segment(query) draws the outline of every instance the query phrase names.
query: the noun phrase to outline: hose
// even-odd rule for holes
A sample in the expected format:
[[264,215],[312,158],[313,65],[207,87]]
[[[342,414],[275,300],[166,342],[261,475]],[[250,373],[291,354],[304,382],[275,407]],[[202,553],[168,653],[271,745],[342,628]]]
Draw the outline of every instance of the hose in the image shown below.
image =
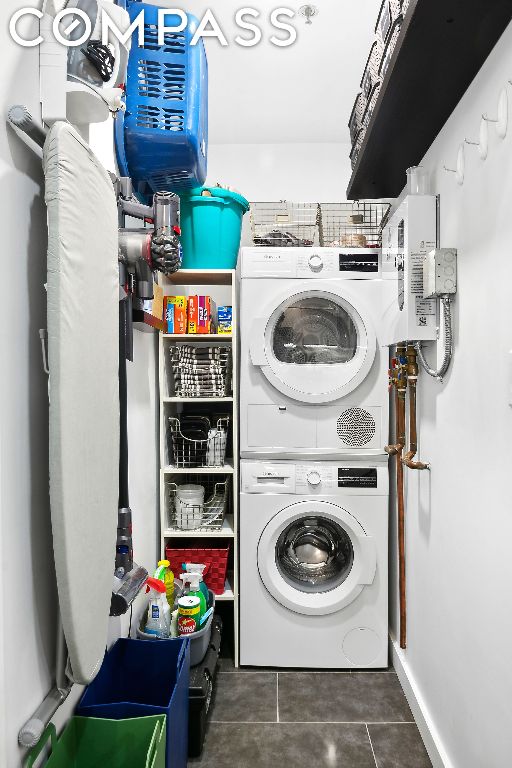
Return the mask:
[[453,341],[451,315],[451,298],[449,295],[441,296],[441,302],[443,306],[444,324],[444,356],[441,366],[436,370],[429,365],[425,357],[421,348],[421,343],[418,342],[414,345],[418,355],[418,359],[422,367],[427,374],[441,382],[449,368],[453,352]]

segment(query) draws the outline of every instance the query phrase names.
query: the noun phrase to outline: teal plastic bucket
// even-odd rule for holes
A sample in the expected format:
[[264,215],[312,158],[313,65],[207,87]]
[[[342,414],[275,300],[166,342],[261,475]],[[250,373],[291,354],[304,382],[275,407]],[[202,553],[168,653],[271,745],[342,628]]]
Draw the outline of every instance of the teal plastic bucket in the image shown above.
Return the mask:
[[[243,215],[249,210],[249,203],[243,196],[225,189],[214,187],[204,187],[180,194],[181,241],[183,250],[183,269],[235,269],[240,244]],[[211,195],[202,196],[202,191],[208,191]]]

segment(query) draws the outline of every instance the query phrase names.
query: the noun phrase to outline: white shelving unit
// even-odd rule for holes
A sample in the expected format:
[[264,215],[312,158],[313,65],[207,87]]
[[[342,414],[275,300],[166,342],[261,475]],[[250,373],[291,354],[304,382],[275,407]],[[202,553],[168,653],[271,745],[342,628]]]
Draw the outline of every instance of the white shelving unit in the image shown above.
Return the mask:
[[[198,546],[207,547],[221,544],[229,545],[232,552],[232,570],[228,570],[224,594],[216,596],[216,602],[232,602],[233,608],[235,663],[238,667],[239,618],[238,595],[238,454],[238,406],[237,315],[236,274],[234,270],[181,270],[170,278],[160,280],[165,295],[182,295],[207,294],[212,296],[217,305],[230,305],[233,309],[233,333],[201,335],[159,333],[160,442],[160,497],[161,551],[164,558],[166,546],[174,544],[178,547],[184,539],[198,539]],[[167,440],[168,417],[181,413],[185,407],[189,413],[195,403],[219,408],[230,414],[230,430],[232,437],[232,456],[227,456],[225,466],[188,468],[174,467],[170,462]],[[169,350],[176,342],[196,344],[228,344],[232,346],[232,364],[233,368],[232,393],[229,397],[182,398],[175,395]],[[194,475],[224,477],[230,480],[229,506],[222,528],[218,530],[183,530],[169,527],[170,502],[167,484],[182,482],[183,475]]]

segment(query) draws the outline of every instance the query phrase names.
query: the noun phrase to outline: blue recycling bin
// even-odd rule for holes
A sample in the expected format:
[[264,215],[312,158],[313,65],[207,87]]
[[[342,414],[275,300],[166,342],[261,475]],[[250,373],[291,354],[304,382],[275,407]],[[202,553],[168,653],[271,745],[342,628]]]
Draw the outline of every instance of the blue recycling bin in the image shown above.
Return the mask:
[[76,714],[81,716],[112,719],[116,720],[165,714],[167,719],[166,768],[186,768],[188,749],[188,710],[190,654],[190,642],[188,638],[164,640],[157,643],[145,640],[123,638],[118,640],[105,657],[98,675],[86,689],[79,703]]

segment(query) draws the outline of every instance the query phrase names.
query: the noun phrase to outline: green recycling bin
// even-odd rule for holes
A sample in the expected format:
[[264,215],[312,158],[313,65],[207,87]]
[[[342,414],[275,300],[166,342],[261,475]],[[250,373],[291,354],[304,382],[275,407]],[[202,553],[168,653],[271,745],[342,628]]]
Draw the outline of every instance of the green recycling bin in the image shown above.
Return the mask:
[[54,724],[48,725],[39,742],[28,754],[24,764],[25,768],[32,768],[50,739],[51,745],[51,754],[40,768],[165,768],[166,740],[166,715],[159,715],[123,720],[115,720],[73,716],[58,739]]

